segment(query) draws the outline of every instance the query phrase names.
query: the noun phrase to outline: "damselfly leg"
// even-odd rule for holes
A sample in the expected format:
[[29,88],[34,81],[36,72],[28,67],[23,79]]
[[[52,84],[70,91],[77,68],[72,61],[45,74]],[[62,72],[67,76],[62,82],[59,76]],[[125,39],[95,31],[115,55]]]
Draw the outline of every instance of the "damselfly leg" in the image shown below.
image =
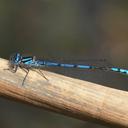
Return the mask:
[[26,79],[29,73],[29,69],[21,68],[26,74],[22,82],[22,86],[23,86]]
[[36,72],[41,75],[45,80],[46,78],[46,81],[49,81],[43,72],[44,71],[42,71],[39,69],[31,69],[31,70]]

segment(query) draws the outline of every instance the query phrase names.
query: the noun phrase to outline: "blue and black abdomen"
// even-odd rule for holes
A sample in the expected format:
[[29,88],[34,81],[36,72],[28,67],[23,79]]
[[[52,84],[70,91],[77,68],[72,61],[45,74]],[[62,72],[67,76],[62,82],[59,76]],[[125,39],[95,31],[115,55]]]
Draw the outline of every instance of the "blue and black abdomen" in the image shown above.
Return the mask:
[[47,67],[57,67],[70,68],[75,68],[88,69],[92,69],[94,67],[92,66],[85,65],[71,64],[60,63],[52,62],[44,61],[43,64]]
[[51,62],[43,61],[43,65],[47,67],[58,67],[69,68],[73,68],[88,69],[97,69],[105,71],[110,71],[122,73],[128,75],[128,70],[127,69],[123,69],[114,67],[101,67],[86,65],[72,64],[67,64],[59,63]]
[[112,66],[111,71],[122,73],[128,75],[128,70],[126,69],[124,69],[113,67]]

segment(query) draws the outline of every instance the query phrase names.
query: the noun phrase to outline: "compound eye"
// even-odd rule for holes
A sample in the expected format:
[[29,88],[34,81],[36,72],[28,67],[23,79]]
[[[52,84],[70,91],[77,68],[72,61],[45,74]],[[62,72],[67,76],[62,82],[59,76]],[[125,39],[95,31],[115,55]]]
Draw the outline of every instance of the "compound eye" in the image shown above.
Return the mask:
[[21,62],[22,56],[18,53],[16,53],[15,60],[16,63]]

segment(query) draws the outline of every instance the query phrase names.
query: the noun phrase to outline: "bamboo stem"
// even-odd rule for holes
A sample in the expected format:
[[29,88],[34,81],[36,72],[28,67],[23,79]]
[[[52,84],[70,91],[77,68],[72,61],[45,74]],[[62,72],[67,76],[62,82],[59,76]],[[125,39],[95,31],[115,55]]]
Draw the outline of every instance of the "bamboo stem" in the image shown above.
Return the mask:
[[88,120],[95,121],[99,123],[104,123],[121,127],[128,127],[128,92],[123,91],[107,87],[102,86],[97,84],[68,77],[61,75],[53,73],[47,71],[43,71],[43,72],[48,79],[50,81],[48,81],[44,78],[38,73],[31,70],[24,84],[24,86],[22,86],[22,82],[25,75],[24,71],[20,69],[15,73],[13,73],[7,70],[2,70],[8,68],[8,61],[3,59],[0,59],[0,95],[3,96],[11,98],[16,99],[23,102],[30,103],[39,107],[42,107],[52,111],[80,119],[84,120]]

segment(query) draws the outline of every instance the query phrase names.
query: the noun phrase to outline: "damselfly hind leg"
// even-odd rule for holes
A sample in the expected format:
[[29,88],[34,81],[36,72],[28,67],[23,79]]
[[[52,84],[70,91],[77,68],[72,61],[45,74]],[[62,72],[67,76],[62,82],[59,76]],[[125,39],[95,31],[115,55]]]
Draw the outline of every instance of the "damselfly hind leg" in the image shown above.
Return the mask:
[[23,86],[26,79],[28,75],[29,71],[29,69],[25,68],[21,68],[26,74],[22,82],[22,86]]
[[[41,70],[38,69],[38,71],[33,69],[28,69],[28,68],[20,68],[23,69],[23,71],[25,71],[26,73],[25,77],[24,78],[22,83],[22,87],[23,86],[26,79],[30,70],[36,71],[35,72],[39,73],[42,77],[45,78],[47,81],[49,81]],[[39,72],[38,72],[39,71]]]
[[39,69],[38,70],[36,69],[30,69],[36,72],[42,76],[42,77],[46,79],[46,81],[49,81],[43,72]]
[[49,81],[41,70],[39,70],[39,72],[43,78],[44,77],[47,81]]

